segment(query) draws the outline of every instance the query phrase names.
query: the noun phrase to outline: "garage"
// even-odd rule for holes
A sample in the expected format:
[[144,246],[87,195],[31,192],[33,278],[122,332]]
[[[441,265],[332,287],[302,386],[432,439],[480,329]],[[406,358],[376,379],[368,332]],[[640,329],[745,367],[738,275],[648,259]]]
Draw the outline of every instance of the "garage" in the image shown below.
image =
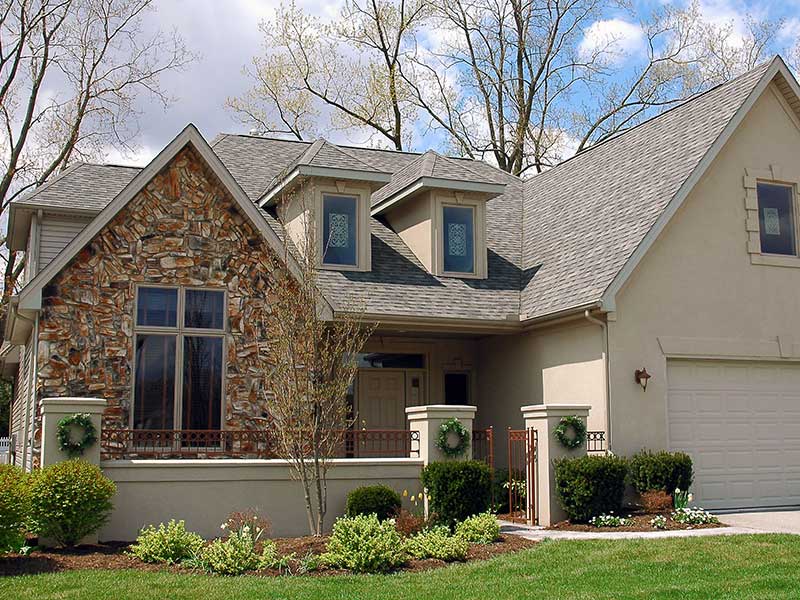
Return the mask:
[[800,364],[785,362],[756,362],[709,360],[669,360],[668,365],[668,440],[670,449],[684,451],[692,456],[695,467],[695,482],[693,488],[696,504],[708,509],[771,507],[800,505]]

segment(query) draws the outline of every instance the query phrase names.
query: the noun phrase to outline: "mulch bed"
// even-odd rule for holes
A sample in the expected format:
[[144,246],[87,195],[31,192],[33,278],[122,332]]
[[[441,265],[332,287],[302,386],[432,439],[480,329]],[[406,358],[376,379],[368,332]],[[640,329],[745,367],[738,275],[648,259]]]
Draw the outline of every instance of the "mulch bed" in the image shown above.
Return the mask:
[[[667,518],[667,526],[663,529],[657,529],[652,526],[650,522],[657,514],[631,514],[630,517],[635,523],[627,526],[613,527],[598,527],[588,524],[574,524],[569,521],[562,521],[548,528],[552,530],[589,532],[640,532],[647,531],[652,532],[672,530],[683,530],[704,529],[726,527],[726,525],[722,524],[687,525],[675,522],[670,517],[670,512],[663,513]],[[623,515],[628,518],[628,513]]]
[[[71,550],[63,549],[46,549],[34,551],[28,556],[13,555],[0,557],[0,576],[35,574],[88,569],[134,569],[151,572],[158,571],[181,573],[191,573],[191,569],[177,565],[148,564],[124,553],[129,542],[109,542],[104,544],[80,546]],[[511,535],[502,535],[500,541],[487,545],[471,545],[468,556],[467,562],[483,560],[506,553],[519,551],[534,546],[537,542]],[[320,554],[324,551],[327,538],[300,537],[274,539],[281,555],[293,553],[300,559],[309,553]],[[442,567],[449,564],[439,560],[411,560],[401,571],[423,571]],[[322,576],[340,574],[345,571],[324,568],[307,575]],[[281,574],[277,571],[264,570],[253,574],[261,576],[276,576]],[[294,562],[289,569],[292,573],[296,572],[298,564]]]

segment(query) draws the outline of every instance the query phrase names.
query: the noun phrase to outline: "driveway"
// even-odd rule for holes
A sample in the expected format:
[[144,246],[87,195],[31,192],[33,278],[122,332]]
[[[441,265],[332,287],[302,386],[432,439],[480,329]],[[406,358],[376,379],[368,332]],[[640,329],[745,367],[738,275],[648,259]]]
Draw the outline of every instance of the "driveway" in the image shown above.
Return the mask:
[[800,510],[784,510],[780,511],[764,511],[742,512],[718,515],[721,521],[733,527],[751,529],[758,532],[800,534]]

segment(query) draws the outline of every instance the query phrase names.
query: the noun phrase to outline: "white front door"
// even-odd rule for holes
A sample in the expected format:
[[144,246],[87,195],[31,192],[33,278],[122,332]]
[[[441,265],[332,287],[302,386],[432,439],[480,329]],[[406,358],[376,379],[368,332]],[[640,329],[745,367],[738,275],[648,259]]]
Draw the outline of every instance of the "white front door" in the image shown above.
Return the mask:
[[695,471],[694,495],[696,504],[709,509],[800,505],[800,365],[791,363],[706,360],[669,360],[668,365],[668,439],[670,449],[687,452],[693,459]]

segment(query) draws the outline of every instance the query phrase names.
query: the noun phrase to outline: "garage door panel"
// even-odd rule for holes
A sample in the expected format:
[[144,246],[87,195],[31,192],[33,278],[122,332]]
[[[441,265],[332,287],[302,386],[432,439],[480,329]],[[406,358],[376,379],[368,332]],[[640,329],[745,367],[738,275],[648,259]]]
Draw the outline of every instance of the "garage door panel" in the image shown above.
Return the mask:
[[671,449],[685,451],[692,456],[695,466],[695,502],[706,508],[764,507],[800,504],[800,365],[794,364],[711,361],[669,361],[668,366],[668,392],[669,444]]

